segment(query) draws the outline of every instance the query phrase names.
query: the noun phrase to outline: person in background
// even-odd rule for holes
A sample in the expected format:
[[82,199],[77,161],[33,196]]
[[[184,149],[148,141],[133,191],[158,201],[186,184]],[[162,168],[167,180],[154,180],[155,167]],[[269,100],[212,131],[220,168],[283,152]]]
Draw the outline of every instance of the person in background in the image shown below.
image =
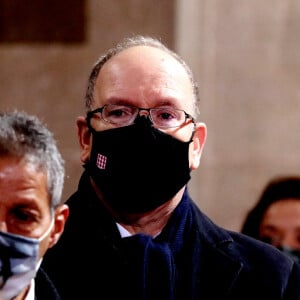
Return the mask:
[[300,263],[300,176],[284,176],[274,178],[268,182],[256,204],[248,213],[241,228],[241,232],[254,238],[261,240],[274,246],[285,253],[296,261]]
[[68,214],[68,207],[61,202],[61,197],[65,175],[64,163],[52,134],[38,118],[17,110],[9,112],[0,112],[0,300],[56,300],[60,298],[53,284],[45,272],[40,267],[44,253],[57,242],[63,230]]
[[300,277],[299,266],[271,246],[235,232],[230,232],[214,224],[195,204],[186,190],[192,171],[198,168],[207,133],[206,125],[196,119],[199,96],[197,86],[191,70],[181,58],[157,39],[145,36],[134,36],[125,39],[99,58],[92,70],[88,82],[85,102],[87,115],[78,117],[77,126],[82,162],[84,169],[77,191],[67,200],[70,210],[70,215],[64,232],[57,245],[48,251],[42,263],[51,276],[64,299],[117,299],[146,300],[247,299],[300,299]]

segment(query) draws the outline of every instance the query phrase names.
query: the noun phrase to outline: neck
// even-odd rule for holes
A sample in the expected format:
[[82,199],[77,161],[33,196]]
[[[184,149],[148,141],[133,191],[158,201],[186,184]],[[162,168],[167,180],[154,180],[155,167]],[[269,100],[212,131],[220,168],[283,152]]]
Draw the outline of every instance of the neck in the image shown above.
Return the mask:
[[12,299],[15,300],[24,300],[26,297],[29,290],[29,287],[31,286],[29,286],[25,288],[19,295]]
[[166,225],[176,207],[179,203],[182,197],[183,191],[177,193],[175,197],[170,200],[157,208],[149,212],[141,214],[128,214],[120,216],[116,216],[118,223],[124,227],[128,231],[133,234],[143,233],[154,237],[161,232]]

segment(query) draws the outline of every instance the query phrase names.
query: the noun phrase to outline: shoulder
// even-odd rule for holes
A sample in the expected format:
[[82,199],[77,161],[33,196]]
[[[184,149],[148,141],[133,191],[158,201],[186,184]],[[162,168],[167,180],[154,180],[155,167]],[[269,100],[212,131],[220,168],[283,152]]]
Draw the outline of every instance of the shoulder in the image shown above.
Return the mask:
[[232,231],[219,226],[198,209],[194,206],[194,211],[196,215],[196,219],[198,231],[198,236],[201,246],[205,248],[207,253],[208,254],[223,257],[224,260],[228,259],[237,265],[240,265],[243,272],[254,272],[278,274],[279,273],[283,276],[292,272],[293,268],[298,268],[292,260],[274,247],[265,243],[252,238],[238,232]]
[[245,267],[249,267],[254,264],[259,265],[263,265],[269,268],[280,268],[281,272],[287,271],[288,272],[293,268],[294,262],[280,251],[274,247],[268,244],[247,236],[240,233],[235,232],[226,230],[231,237],[232,241],[231,245],[228,245],[227,252],[234,254],[237,258],[242,259]]

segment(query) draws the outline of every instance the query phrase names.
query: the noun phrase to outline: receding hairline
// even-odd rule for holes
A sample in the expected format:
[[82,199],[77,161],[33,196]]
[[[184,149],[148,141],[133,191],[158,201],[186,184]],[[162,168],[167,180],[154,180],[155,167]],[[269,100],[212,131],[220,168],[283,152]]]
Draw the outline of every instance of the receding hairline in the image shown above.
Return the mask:
[[181,65],[185,71],[191,83],[194,97],[193,105],[196,115],[198,112],[197,102],[199,102],[199,96],[198,87],[191,69],[181,57],[174,51],[169,48],[158,39],[147,36],[136,36],[124,39],[114,47],[110,49],[99,58],[94,65],[91,72],[88,80],[88,84],[85,97],[85,104],[87,111],[90,110],[93,99],[96,81],[100,71],[105,64],[112,58],[122,52],[131,48],[136,47],[142,46],[155,48],[160,50],[171,57]]
[[[155,66],[149,74],[152,74],[149,76],[157,77],[156,71],[160,70],[165,73],[172,77],[180,77],[180,80],[186,81],[193,94],[193,85],[188,74],[182,64],[170,54],[163,50],[158,48],[146,45],[138,45],[123,50],[115,55],[103,65],[101,69],[98,74],[96,81],[97,82],[102,75],[109,69],[109,73],[112,65],[122,69],[122,68],[127,69],[127,66],[131,66],[128,68],[145,68],[145,70],[151,70],[151,66]],[[94,87],[94,94],[96,90],[96,86]],[[150,60],[150,64],[148,63]]]

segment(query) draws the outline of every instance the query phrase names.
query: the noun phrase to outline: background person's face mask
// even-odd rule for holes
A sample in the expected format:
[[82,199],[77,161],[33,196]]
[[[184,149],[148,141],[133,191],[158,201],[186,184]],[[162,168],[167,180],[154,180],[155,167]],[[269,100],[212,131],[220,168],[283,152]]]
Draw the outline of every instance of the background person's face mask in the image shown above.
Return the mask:
[[281,246],[277,247],[277,248],[292,259],[296,262],[300,263],[300,251],[292,248],[290,247],[284,246]]
[[0,231],[0,300],[10,300],[17,296],[25,287],[29,285],[31,281],[35,276],[41,262],[39,259],[39,243],[48,235],[52,228],[54,222],[52,221],[50,226],[44,234],[39,238],[29,238],[24,236],[3,232]]

